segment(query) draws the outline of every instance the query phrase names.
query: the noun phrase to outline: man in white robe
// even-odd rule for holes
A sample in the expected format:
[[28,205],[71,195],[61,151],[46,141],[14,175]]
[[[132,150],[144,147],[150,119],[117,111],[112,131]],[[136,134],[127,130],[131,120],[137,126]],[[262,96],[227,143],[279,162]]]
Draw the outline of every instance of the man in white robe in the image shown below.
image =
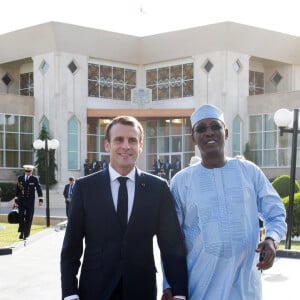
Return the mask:
[[[277,245],[286,235],[285,209],[279,196],[261,170],[254,164],[246,160],[226,157],[224,153],[225,141],[228,136],[228,130],[225,125],[223,113],[217,107],[210,105],[202,105],[191,115],[192,129],[192,139],[199,149],[201,154],[201,162],[190,166],[177,173],[171,182],[171,189],[175,200],[178,217],[185,237],[189,278],[189,300],[262,300],[261,271],[271,267],[275,258]],[[266,230],[266,239],[259,243],[259,225],[258,218],[263,219]],[[164,280],[164,293],[161,299],[166,300],[170,299],[171,291]]]

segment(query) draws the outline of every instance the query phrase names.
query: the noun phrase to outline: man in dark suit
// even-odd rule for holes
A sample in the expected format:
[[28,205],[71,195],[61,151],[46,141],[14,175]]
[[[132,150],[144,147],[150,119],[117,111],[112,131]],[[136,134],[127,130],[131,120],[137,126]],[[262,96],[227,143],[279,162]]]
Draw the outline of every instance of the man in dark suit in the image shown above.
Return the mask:
[[65,199],[66,209],[66,216],[69,217],[69,208],[71,201],[73,190],[75,182],[75,178],[71,176],[69,179],[69,183],[64,187],[63,195]]
[[[186,255],[183,237],[176,214],[173,199],[166,181],[161,178],[139,170],[135,164],[143,146],[143,129],[141,125],[135,118],[124,116],[113,119],[106,128],[105,137],[105,150],[110,153],[110,163],[107,169],[76,180],[76,184],[73,193],[70,214],[61,253],[61,270],[62,292],[63,299],[98,300],[156,300],[156,271],[153,250],[153,236],[157,237],[164,269],[173,293],[173,299],[187,299],[187,278]],[[83,250],[84,248],[79,284],[77,277]],[[123,211],[120,203],[126,203]]]
[[35,197],[35,192],[37,192],[39,201],[39,206],[43,205],[43,195],[41,187],[38,178],[32,174],[34,166],[30,165],[24,165],[25,174],[18,177],[18,183],[17,181],[15,200],[15,205],[19,210],[19,225],[18,232],[20,232],[19,238],[25,240],[29,237],[34,213]]

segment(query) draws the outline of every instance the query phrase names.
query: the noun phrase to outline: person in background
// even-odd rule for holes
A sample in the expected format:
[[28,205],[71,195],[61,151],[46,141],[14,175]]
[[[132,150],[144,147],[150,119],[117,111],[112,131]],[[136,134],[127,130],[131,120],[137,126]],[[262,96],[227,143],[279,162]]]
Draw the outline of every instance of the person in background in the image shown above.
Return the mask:
[[[136,161],[142,151],[144,134],[143,127],[135,118],[127,116],[121,116],[113,119],[106,127],[104,145],[106,150],[110,155],[110,162],[108,168],[94,174],[77,179],[72,198],[72,204],[61,253],[61,278],[63,299],[98,300],[156,300],[157,294],[156,281],[156,272],[153,248],[153,239],[156,235],[165,272],[173,292],[171,299],[176,300],[187,298],[187,277],[186,254],[183,237],[177,217],[173,199],[167,181],[154,175],[145,172],[136,167]],[[78,283],[77,276],[81,264],[80,278]]]
[[38,177],[34,176],[33,173],[34,166],[30,165],[25,165],[23,166],[25,174],[18,177],[18,181],[16,186],[15,199],[15,205],[19,210],[19,225],[18,232],[20,232],[19,238],[26,240],[30,235],[31,227],[34,214],[35,196],[35,192],[37,192],[39,201],[39,206],[43,205],[43,195],[41,187],[39,181]]
[[[199,149],[201,156],[201,163],[190,166],[177,173],[171,181],[171,191],[175,199],[178,218],[185,236],[185,241],[187,249],[188,279],[189,285],[189,300],[262,300],[261,271],[272,267],[276,253],[277,245],[285,236],[287,227],[285,222],[286,214],[283,204],[279,196],[259,167],[248,160],[226,157],[225,152],[225,142],[228,136],[228,130],[225,124],[223,112],[218,108],[212,105],[207,104],[199,107],[191,116],[192,132],[192,139]],[[259,225],[258,218],[263,220],[266,230],[266,236],[263,241],[259,242]],[[171,299],[167,280],[164,280],[164,292],[162,299],[166,300]]]
[[105,159],[104,159],[102,163],[102,169],[107,169],[108,168],[108,164]]
[[90,170],[91,167],[88,161],[88,159],[86,159],[84,165],[84,176],[89,175],[91,173]]
[[167,160],[166,158],[166,160],[164,164],[164,170],[166,174],[166,179],[169,180],[170,178],[170,173],[171,165],[168,158]]
[[159,174],[161,168],[161,164],[160,159],[156,160],[155,160],[153,165],[154,169],[154,174],[157,175],[158,175],[158,172]]
[[73,190],[75,183],[75,179],[72,175],[70,178],[69,176],[69,182],[64,188],[63,195],[65,199],[66,209],[66,216],[69,217],[69,212],[70,206]]

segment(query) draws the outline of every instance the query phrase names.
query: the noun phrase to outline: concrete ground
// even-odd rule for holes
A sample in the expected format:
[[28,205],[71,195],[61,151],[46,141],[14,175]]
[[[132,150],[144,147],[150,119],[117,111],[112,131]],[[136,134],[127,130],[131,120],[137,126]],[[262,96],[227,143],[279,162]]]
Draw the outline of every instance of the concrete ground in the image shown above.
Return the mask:
[[[24,300],[56,300],[61,299],[60,284],[60,272],[59,267],[60,253],[65,231],[63,223],[62,226],[58,225],[49,227],[49,228],[30,237],[28,244],[24,247],[23,241],[12,245],[12,255],[0,255],[0,300],[10,300],[22,298]],[[273,267],[262,273],[263,290],[264,300],[285,299],[299,299],[298,290],[300,263],[300,259],[292,258],[277,257]],[[161,291],[161,282],[162,278],[161,273],[157,273],[158,287],[158,299],[160,299]],[[155,249],[157,268],[160,271],[159,254],[156,246]],[[56,215],[60,217],[64,216],[64,209],[56,210]]]

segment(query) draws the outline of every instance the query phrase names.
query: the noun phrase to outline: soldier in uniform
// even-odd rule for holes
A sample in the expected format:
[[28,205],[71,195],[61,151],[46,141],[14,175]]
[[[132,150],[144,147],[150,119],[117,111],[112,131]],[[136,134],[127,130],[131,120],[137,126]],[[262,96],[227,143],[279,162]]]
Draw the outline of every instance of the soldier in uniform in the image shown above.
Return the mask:
[[38,177],[37,177],[32,174],[34,166],[30,165],[24,165],[25,174],[18,177],[18,183],[17,181],[15,200],[15,205],[19,210],[19,227],[18,232],[20,232],[19,238],[26,240],[27,237],[29,237],[33,218],[34,213],[35,195],[35,191],[37,192],[39,201],[39,206],[43,205],[43,196],[41,187],[39,181]]

